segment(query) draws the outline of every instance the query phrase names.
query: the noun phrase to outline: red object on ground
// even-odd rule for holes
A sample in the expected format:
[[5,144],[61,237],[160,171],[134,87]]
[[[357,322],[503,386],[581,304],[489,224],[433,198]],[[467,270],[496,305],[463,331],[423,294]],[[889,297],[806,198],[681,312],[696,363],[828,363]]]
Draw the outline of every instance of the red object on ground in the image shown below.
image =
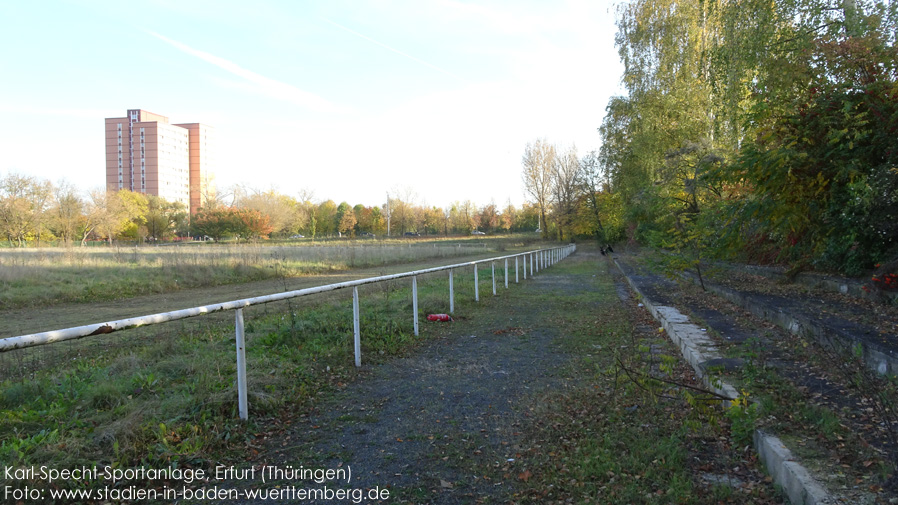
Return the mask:
[[453,319],[447,314],[431,314],[427,316],[427,320],[432,321],[441,321],[446,322],[453,321]]

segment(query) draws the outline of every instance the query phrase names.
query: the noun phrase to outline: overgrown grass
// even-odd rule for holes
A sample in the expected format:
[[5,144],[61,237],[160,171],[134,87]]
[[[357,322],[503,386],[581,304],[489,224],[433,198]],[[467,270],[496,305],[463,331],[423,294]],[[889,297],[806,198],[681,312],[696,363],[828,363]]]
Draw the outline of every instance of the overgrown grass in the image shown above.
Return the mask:
[[43,305],[62,302],[84,302],[113,300],[145,294],[169,292],[181,289],[237,283],[280,277],[292,277],[358,268],[382,266],[440,258],[456,257],[521,248],[531,240],[504,237],[472,241],[461,240],[369,241],[339,241],[302,243],[291,245],[244,244],[240,245],[202,244],[162,247],[57,248],[33,249],[0,249],[0,309]]
[[[269,310],[263,307],[245,309],[250,422],[237,421],[236,365],[232,324],[220,324],[166,332],[158,326],[134,330],[133,347],[114,347],[108,352],[37,373],[32,380],[0,382],[0,460],[11,467],[41,465],[62,469],[91,465],[123,467],[209,467],[218,461],[243,459],[235,450],[253,446],[254,434],[260,431],[266,419],[291,415],[327,391],[344,386],[357,376],[353,361],[351,291],[338,291],[311,304],[286,304],[287,310]],[[426,333],[422,323],[422,337],[413,336],[411,279],[360,286],[362,359],[366,363],[376,362],[408,352]],[[444,273],[418,277],[419,315],[449,311],[448,276]],[[456,309],[473,301],[473,268],[455,271]],[[40,481],[19,480],[1,485],[40,486]],[[481,293],[490,286],[489,274],[481,276]],[[68,482],[73,487],[99,484]]]
[[[589,285],[589,293],[561,298],[545,296],[541,301],[554,324],[566,331],[562,344],[577,357],[566,372],[577,384],[565,391],[548,393],[536,401],[541,405],[526,431],[529,444],[520,455],[527,468],[507,477],[521,481],[523,490],[512,500],[516,503],[712,503],[752,500],[761,504],[773,499],[771,487],[736,487],[702,482],[700,468],[728,470],[746,463],[726,445],[729,429],[722,411],[678,384],[692,384],[692,373],[663,334],[638,326],[652,324],[644,315],[622,307],[612,277],[604,263],[566,262],[553,268],[553,272],[575,273]],[[649,377],[659,377],[672,382],[659,382]]]

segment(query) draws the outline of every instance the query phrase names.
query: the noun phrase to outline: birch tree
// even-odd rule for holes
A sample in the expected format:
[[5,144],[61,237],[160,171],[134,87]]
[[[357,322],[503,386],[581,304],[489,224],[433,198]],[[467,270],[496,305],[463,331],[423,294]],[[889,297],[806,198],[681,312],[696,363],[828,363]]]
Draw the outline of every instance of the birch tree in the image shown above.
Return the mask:
[[548,239],[548,228],[546,218],[548,207],[552,198],[553,169],[555,161],[555,147],[544,139],[539,139],[526,144],[522,160],[523,169],[522,176],[525,191],[535,202],[539,210],[542,239]]

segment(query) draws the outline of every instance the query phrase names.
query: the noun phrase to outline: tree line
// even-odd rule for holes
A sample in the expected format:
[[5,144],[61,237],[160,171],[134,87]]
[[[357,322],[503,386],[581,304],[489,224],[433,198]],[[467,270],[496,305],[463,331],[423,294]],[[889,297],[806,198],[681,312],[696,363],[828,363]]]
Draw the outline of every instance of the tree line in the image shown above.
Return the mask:
[[855,274],[898,257],[898,52],[895,45],[898,22],[897,2],[854,0],[807,0],[718,2],[702,0],[633,0],[618,7],[616,44],[625,69],[623,83],[628,94],[611,98],[600,128],[602,140],[598,161],[612,191],[622,199],[621,216],[629,240],[689,252],[695,257],[706,254],[752,261],[777,262]]
[[217,194],[209,194],[203,208],[191,217],[183,204],[136,192],[95,190],[84,194],[68,182],[54,183],[37,177],[11,173],[0,178],[0,232],[11,246],[20,246],[56,243],[85,245],[89,240],[151,242],[193,237],[245,240],[260,238],[288,238],[300,235],[308,237],[401,236],[407,233],[422,235],[467,235],[476,230],[487,233],[533,232],[539,226],[538,208],[528,203],[516,208],[511,202],[500,208],[494,203],[479,206],[470,200],[454,202],[444,208],[418,203],[412,190],[398,191],[379,206],[351,205],[346,202],[336,203],[332,200],[315,200],[310,191],[300,191],[296,197],[273,190],[264,191],[238,186]]
[[622,203],[617,193],[612,190],[610,182],[599,161],[599,154],[594,151],[579,158],[575,145],[565,148],[551,143],[544,139],[537,139],[526,144],[522,158],[522,181],[526,192],[538,211],[539,229],[544,239],[571,240],[577,237],[594,237],[600,244],[618,242],[623,236]]

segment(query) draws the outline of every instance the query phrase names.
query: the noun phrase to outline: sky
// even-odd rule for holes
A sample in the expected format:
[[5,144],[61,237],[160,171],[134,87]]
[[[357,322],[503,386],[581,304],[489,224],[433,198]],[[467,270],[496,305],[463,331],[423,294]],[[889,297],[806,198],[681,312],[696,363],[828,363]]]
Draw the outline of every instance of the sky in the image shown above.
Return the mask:
[[527,199],[521,177],[524,146],[540,137],[565,148],[575,145],[580,156],[601,146],[597,130],[610,96],[623,93],[620,81],[623,72],[614,43],[614,5],[610,1],[306,0],[285,1],[172,0],[116,1],[58,0],[42,2],[0,2],[0,175],[15,173],[71,183],[86,191],[105,185],[104,117],[124,117],[127,109],[142,109],[169,117],[172,123],[200,122],[215,127],[214,184],[224,192],[236,185],[259,191],[275,190],[292,197],[309,191],[315,199],[377,206],[396,194],[420,204],[443,207],[457,201],[519,205]]

